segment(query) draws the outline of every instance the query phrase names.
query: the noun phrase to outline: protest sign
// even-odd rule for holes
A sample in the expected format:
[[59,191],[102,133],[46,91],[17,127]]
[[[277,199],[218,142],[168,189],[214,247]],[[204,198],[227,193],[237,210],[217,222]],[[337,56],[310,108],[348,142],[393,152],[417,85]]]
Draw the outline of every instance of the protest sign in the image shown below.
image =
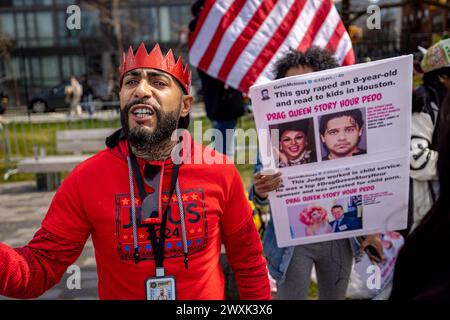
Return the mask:
[[272,82],[252,87],[250,91],[258,134],[261,157],[265,169],[277,168],[283,173],[283,182],[281,187],[269,195],[278,245],[282,247],[344,238],[406,228],[409,185],[409,151],[412,84],[412,56],[410,55],[280,79]]

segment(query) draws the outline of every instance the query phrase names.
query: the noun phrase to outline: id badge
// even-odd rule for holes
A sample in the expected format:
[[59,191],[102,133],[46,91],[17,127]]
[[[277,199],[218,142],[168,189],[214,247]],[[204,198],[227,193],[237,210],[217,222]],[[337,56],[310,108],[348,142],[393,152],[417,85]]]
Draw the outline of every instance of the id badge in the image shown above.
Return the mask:
[[146,300],[176,300],[176,293],[175,278],[171,276],[166,276],[162,277],[155,277],[149,278],[146,282]]

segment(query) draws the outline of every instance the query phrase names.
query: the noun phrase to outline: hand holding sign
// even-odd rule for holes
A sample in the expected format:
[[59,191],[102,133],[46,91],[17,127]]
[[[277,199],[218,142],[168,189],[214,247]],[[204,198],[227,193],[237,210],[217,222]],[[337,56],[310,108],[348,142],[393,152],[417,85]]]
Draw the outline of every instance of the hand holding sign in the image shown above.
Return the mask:
[[381,241],[380,234],[376,234],[372,235],[369,235],[365,237],[361,244],[361,249],[366,252],[371,261],[378,263],[384,260],[383,247]]
[[281,176],[281,172],[277,170],[273,169],[268,169],[257,173],[254,178],[254,189],[257,196],[262,199],[266,199],[268,197],[268,193],[277,189],[281,185],[282,181]]

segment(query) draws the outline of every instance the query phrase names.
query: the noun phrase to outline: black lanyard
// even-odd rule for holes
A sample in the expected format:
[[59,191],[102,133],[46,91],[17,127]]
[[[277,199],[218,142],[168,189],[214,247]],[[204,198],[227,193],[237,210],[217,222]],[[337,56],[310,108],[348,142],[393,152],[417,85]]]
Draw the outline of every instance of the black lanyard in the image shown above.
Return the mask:
[[[177,180],[179,169],[179,164],[175,164],[173,168],[172,174],[170,194],[168,203],[164,211],[160,228],[160,232],[159,241],[157,239],[155,228],[155,224],[149,224],[149,230],[150,238],[154,253],[156,268],[163,268],[164,253],[165,241],[165,232],[167,220],[168,210],[175,188]],[[133,170],[133,174],[135,178],[141,200],[141,204],[146,196],[144,182],[135,156],[132,152],[130,147],[129,152],[131,164]],[[137,264],[139,257],[139,251],[135,249],[135,260]],[[162,186],[160,186],[160,187],[162,191]]]

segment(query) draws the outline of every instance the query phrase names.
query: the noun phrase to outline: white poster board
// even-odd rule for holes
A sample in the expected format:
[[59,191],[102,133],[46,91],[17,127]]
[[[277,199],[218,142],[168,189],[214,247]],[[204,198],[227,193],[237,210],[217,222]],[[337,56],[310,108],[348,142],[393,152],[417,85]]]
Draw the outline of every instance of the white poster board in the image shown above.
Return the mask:
[[409,152],[412,88],[412,56],[410,55],[280,79],[252,87],[250,91],[258,134],[261,157],[265,169],[276,168],[282,172],[283,185],[269,196],[278,245],[282,247],[351,237],[406,228],[409,185]]

